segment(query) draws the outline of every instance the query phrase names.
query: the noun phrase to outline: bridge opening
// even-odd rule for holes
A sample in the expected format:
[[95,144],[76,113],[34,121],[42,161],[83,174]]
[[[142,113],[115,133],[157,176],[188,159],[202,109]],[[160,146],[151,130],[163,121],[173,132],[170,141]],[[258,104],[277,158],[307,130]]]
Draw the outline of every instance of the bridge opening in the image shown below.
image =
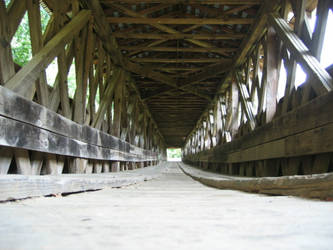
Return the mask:
[[167,161],[174,162],[180,162],[181,160],[182,153],[181,148],[167,148]]

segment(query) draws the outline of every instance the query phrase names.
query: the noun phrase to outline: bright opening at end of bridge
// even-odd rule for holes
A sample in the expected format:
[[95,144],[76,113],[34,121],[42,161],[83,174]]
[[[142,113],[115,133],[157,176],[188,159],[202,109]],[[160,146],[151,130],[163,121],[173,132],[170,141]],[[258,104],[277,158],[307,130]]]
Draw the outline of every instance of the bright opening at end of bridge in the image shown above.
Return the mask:
[[167,151],[167,161],[172,162],[179,162],[181,161],[181,157],[182,153],[181,148],[168,148]]

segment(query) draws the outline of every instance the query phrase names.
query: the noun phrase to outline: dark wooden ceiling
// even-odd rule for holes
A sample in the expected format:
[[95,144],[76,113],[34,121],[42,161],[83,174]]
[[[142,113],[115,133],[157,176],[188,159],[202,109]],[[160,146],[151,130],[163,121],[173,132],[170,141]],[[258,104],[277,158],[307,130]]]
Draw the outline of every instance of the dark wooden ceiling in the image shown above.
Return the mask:
[[241,1],[209,0],[204,1],[194,0],[170,0],[166,1],[150,0],[141,1],[131,0],[116,1],[112,0],[102,0],[100,1],[114,36],[124,56],[129,58],[133,63],[139,64],[156,72],[163,74],[168,81],[158,81],[150,79],[143,74],[138,75],[132,74],[142,98],[147,104],[168,146],[181,147],[186,137],[192,130],[203,111],[215,95],[225,73],[229,70],[233,60],[239,49],[241,43],[248,33],[257,16],[262,1],[254,0]]

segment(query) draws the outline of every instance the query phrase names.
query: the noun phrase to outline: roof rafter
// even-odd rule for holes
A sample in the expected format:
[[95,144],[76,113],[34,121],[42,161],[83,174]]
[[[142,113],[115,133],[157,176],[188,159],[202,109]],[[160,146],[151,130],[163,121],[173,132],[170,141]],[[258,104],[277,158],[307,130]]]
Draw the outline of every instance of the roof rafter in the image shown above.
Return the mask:
[[110,23],[136,24],[151,24],[149,25],[158,24],[226,24],[230,25],[237,24],[252,24],[254,20],[253,18],[198,18],[163,18],[131,17],[107,17],[107,21]]
[[123,50],[134,51],[140,50],[143,51],[150,51],[169,52],[197,52],[201,53],[214,52],[212,53],[221,52],[233,52],[237,51],[237,48],[226,47],[224,48],[201,48],[197,47],[191,48],[193,47],[188,47],[184,48],[184,47],[179,48],[175,47],[156,47],[138,46],[119,46],[119,48]]
[[[123,12],[123,13],[134,18],[139,18],[144,19],[147,17],[146,16],[126,8],[124,6],[116,4],[112,4],[112,6]],[[182,32],[180,32],[170,27],[163,25],[159,23],[147,23],[154,27],[164,32],[171,34],[182,34]],[[192,43],[201,47],[210,48],[214,48],[214,46],[206,42],[201,41],[193,39],[185,39],[188,41]],[[195,24],[195,25],[182,31],[184,32],[184,33],[191,30],[191,28],[196,27],[198,27],[196,25],[204,25],[202,24]],[[151,44],[151,46],[157,45],[163,43],[168,40],[162,39],[164,40],[159,41],[155,41],[155,45]],[[226,54],[222,53],[220,53],[224,55]],[[170,18],[168,19],[172,19],[174,18]]]
[[[256,4],[260,4],[263,2],[260,0],[204,0],[206,1],[198,0],[168,0],[168,3],[177,4],[205,4],[209,5],[213,4],[236,5],[246,5],[250,4],[254,5]],[[144,3],[162,3],[165,1],[159,0],[142,0],[144,1],[136,0],[103,0],[100,2],[105,3],[129,3],[133,4]]]
[[[179,87],[182,89],[186,89],[191,85],[198,82],[205,80],[212,77],[216,75],[230,70],[231,69],[230,64],[224,63],[218,63],[220,64],[210,65],[204,68],[199,73],[192,76],[182,81],[183,85]],[[171,89],[157,92],[149,96],[144,97],[143,99],[145,100],[158,96],[165,94],[171,91],[174,91]]]
[[235,33],[231,34],[185,34],[181,33],[171,34],[149,33],[137,33],[119,32],[115,32],[114,31],[113,36],[117,38],[132,39],[158,39],[173,40],[186,39],[207,40],[223,40],[236,39],[240,39],[244,38],[245,34],[240,34]]

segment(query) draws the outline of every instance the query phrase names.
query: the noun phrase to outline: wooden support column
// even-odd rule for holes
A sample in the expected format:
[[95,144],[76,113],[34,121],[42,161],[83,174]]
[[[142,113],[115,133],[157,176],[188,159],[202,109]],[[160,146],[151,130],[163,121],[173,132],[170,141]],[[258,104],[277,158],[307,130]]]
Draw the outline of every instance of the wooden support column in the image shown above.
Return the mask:
[[[11,28],[14,28],[12,25],[10,18],[5,7],[5,3],[1,0],[0,3],[0,59],[0,84],[4,85],[8,83],[11,78],[15,75],[15,71],[10,44],[12,37],[14,33]],[[15,149],[14,151],[16,166],[17,164],[17,172],[20,174],[32,174],[30,160],[28,151],[21,149]],[[12,150],[8,148],[1,148],[1,173],[5,174],[7,173],[13,156],[12,154]],[[21,12],[16,14],[21,14],[25,8],[25,3],[20,3],[20,7],[18,1],[12,4],[11,10],[19,8]],[[15,29],[17,27],[15,24]]]
[[[40,6],[38,1],[27,0],[27,4],[29,23],[32,52],[33,57],[39,52],[43,46],[42,37],[42,32],[40,12]],[[49,95],[48,91],[46,75],[44,69],[40,73],[39,78],[36,82],[36,86],[31,88],[25,92],[25,96],[29,98],[27,99],[32,99],[34,95],[34,90],[36,87],[38,99],[40,104],[47,107],[49,102],[48,101],[48,95]]]
[[249,101],[250,96],[246,87],[242,82],[241,78],[238,72],[235,72],[235,76],[237,80],[237,84],[239,91],[240,95],[240,99],[245,112],[245,114],[249,122],[250,126],[252,130],[255,128],[255,121],[250,100]]
[[231,132],[231,136],[234,137],[237,132],[239,124],[238,123],[238,119],[239,99],[239,94],[237,84],[235,81],[233,81],[230,87],[230,105],[230,109],[228,113],[228,119],[227,117],[228,122],[227,129]]
[[[113,135],[119,138],[121,134],[121,121],[122,117],[123,107],[124,83],[124,76],[123,78],[122,76],[121,81],[116,82],[115,90],[114,95],[114,111],[113,126],[112,135]],[[121,163],[119,162],[113,162],[112,165],[112,170],[113,172],[117,171],[121,171]]]
[[270,122],[273,118],[276,112],[277,104],[277,94],[279,78],[279,72],[280,64],[278,56],[279,56],[279,47],[280,47],[278,39],[274,30],[272,27],[268,27],[267,32],[265,51],[264,70],[266,71],[265,75],[266,79],[265,78],[266,86],[266,92],[262,94],[266,94],[266,122]]
[[286,21],[276,15],[271,14],[269,17],[270,24],[273,26],[280,38],[295,57],[306,71],[313,77],[313,81],[310,82],[315,91],[317,95],[321,95],[333,89],[333,82],[332,78],[324,68],[320,64],[316,58],[312,56],[310,51],[304,44],[300,39],[290,28]]
[[[100,129],[103,121],[104,120],[104,116],[108,108],[110,109],[110,104],[112,103],[112,99],[114,92],[115,87],[117,87],[123,80],[123,73],[121,69],[115,68],[113,74],[109,80],[103,95],[101,98],[100,104],[93,121],[92,126],[98,129]],[[114,127],[113,130],[113,135],[117,136],[115,133]],[[116,111],[115,114],[115,119],[119,119],[117,118],[119,117],[116,118]]]
[[11,40],[10,31],[10,27],[9,20],[7,12],[5,5],[4,0],[0,0],[0,59],[1,57],[0,64],[0,73],[1,71],[0,80],[0,84],[3,85],[8,82],[8,81],[11,77],[15,75],[14,63],[12,57],[12,53],[10,45]]

